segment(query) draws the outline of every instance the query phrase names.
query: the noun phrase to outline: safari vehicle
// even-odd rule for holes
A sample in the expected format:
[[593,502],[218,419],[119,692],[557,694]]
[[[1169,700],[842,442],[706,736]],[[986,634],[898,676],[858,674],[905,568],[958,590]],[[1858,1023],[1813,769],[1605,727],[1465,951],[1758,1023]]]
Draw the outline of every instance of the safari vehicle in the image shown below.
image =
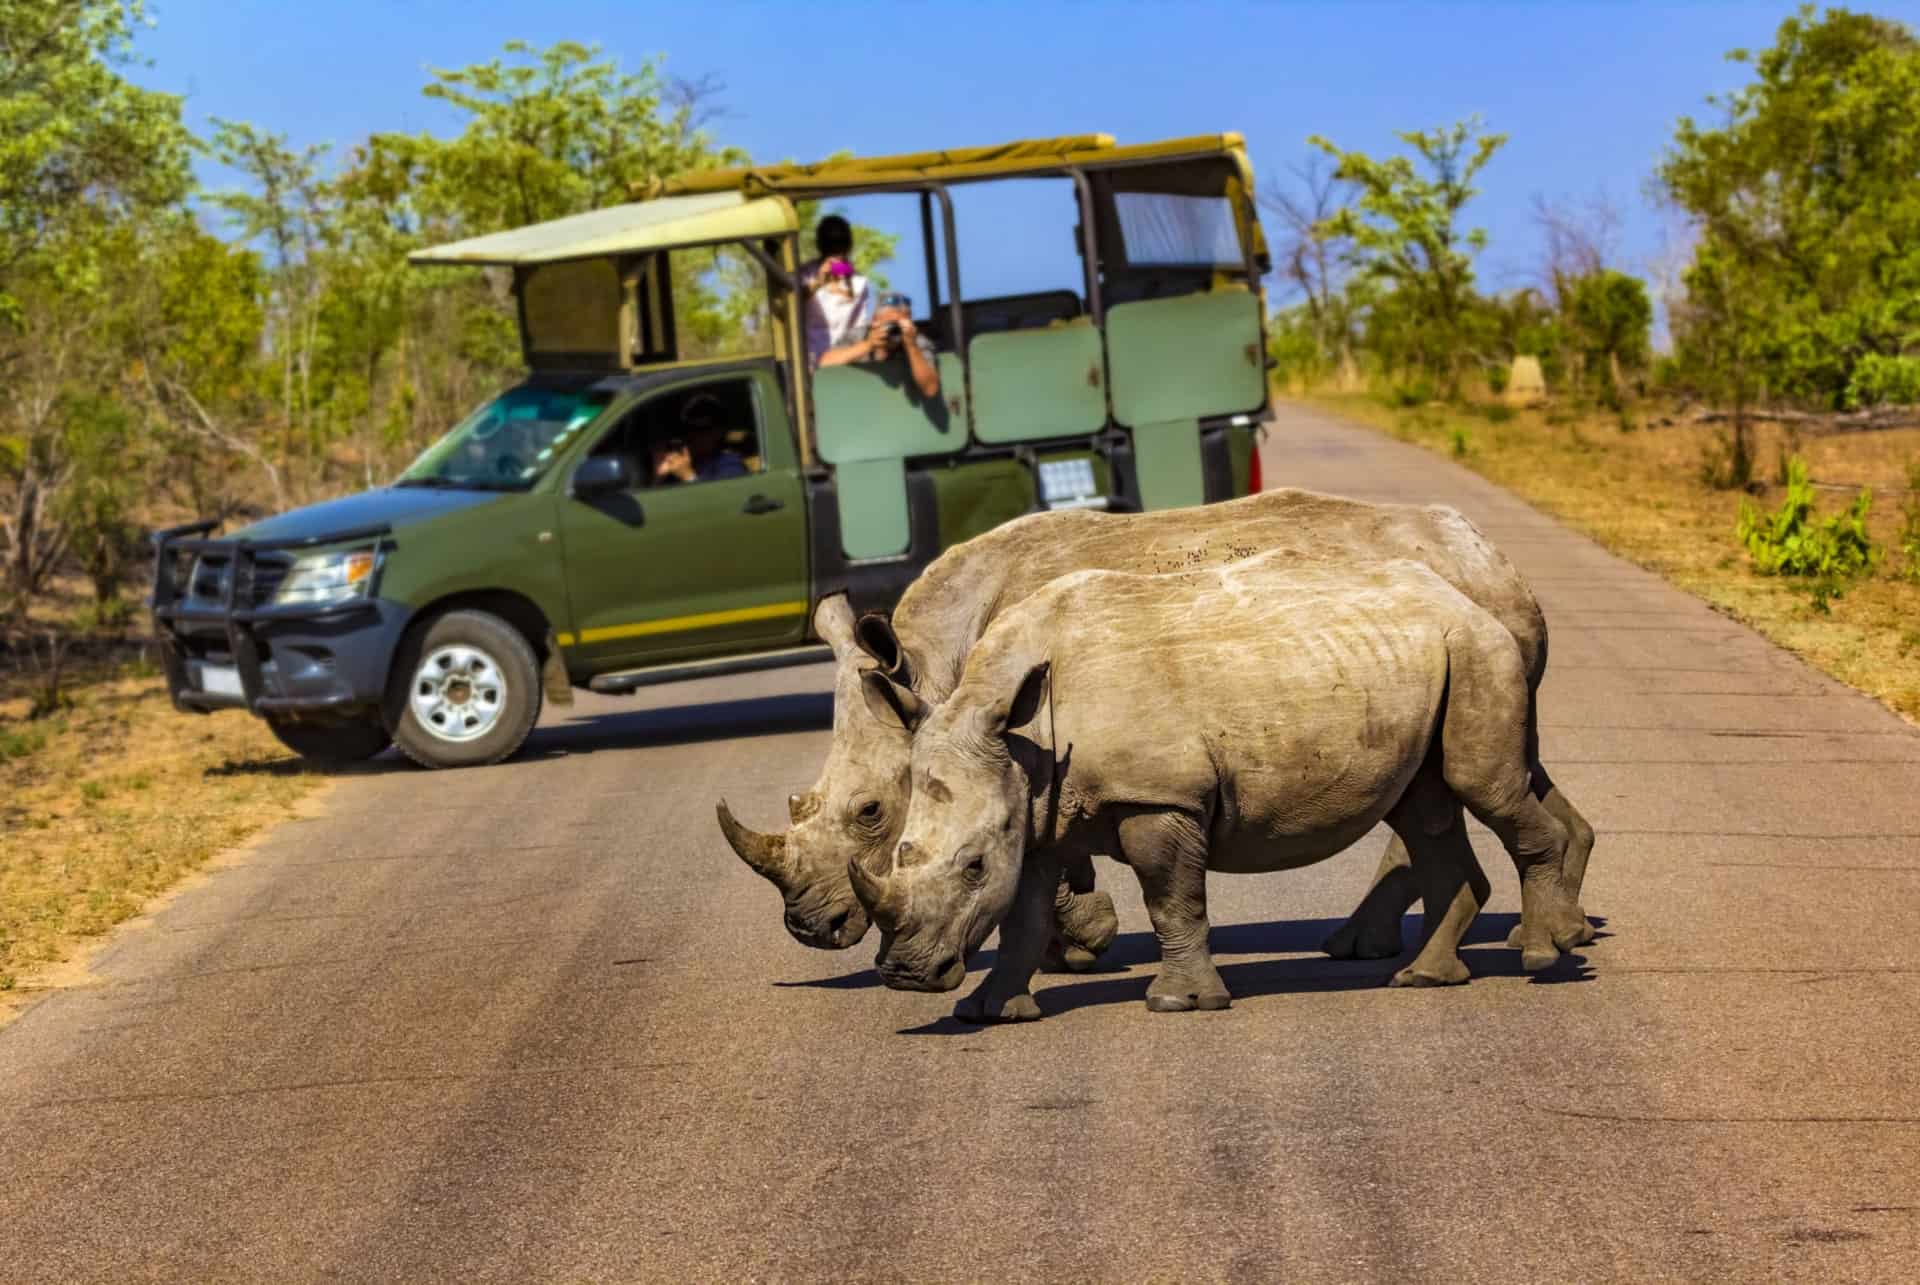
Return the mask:
[[[829,651],[807,635],[814,602],[843,590],[861,607],[886,607],[941,550],[1026,512],[1068,506],[1151,510],[1221,500],[1260,489],[1255,437],[1269,410],[1260,277],[1268,265],[1241,137],[1226,133],[1125,147],[1100,134],[940,152],[710,171],[638,186],[620,206],[423,250],[412,261],[510,269],[528,377],[454,427],[389,486],[289,512],[215,539],[209,522],[159,531],[152,603],[172,699],[183,710],[247,709],[301,755],[339,763],[372,756],[391,743],[433,767],[496,762],[522,744],[546,700],[567,704],[575,687],[618,694],[649,684],[825,660]],[[810,367],[805,343],[800,204],[872,193],[917,195],[928,296],[913,322],[932,342],[941,386],[936,398],[908,386],[905,361]],[[1071,181],[1078,288],[1007,297],[963,298],[952,196],[960,186],[1039,177]],[[681,331],[673,291],[723,251],[736,255],[761,302],[760,352],[715,358]],[[721,425],[735,475],[659,486],[649,463],[695,401]],[[1018,235],[1065,236],[1066,228],[1021,228]]]

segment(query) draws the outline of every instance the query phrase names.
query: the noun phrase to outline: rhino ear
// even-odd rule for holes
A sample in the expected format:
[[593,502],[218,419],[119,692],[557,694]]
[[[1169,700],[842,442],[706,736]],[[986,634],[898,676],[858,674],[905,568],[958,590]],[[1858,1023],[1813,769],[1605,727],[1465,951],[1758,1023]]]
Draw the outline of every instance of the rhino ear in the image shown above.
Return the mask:
[[896,727],[911,734],[930,712],[930,706],[908,688],[877,671],[869,669],[862,672],[861,679],[867,708],[882,724]]
[[897,682],[911,685],[912,679],[903,649],[887,617],[877,612],[871,612],[859,618],[854,627],[854,639],[859,648],[876,661],[881,671],[893,677]]
[[1025,727],[1034,722],[1047,700],[1050,678],[1050,662],[1042,660],[1028,670],[1003,713],[998,718],[998,730],[1003,733],[1010,729]]
[[822,598],[813,612],[812,624],[815,635],[830,645],[837,659],[843,659],[854,646],[855,620],[848,595],[843,591]]

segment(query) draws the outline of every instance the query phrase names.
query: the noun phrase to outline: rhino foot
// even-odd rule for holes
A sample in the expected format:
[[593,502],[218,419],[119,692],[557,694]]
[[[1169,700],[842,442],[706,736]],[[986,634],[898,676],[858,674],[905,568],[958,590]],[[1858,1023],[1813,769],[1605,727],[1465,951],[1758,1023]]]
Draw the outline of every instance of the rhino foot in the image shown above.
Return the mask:
[[956,1005],[953,1015],[960,1021],[973,1024],[994,1024],[1031,1021],[1039,1019],[1042,1013],[1032,995],[1025,992],[997,1001],[986,997],[984,986],[964,998]]
[[1145,1007],[1152,1012],[1214,1011],[1230,1008],[1232,996],[1214,970],[1209,968],[1205,977],[1195,977],[1163,972],[1148,988]]
[[1387,984],[1391,987],[1413,987],[1420,988],[1463,984],[1470,980],[1469,970],[1461,960],[1455,957],[1442,963],[1423,965],[1418,960],[1394,974]]
[[[1595,939],[1595,931],[1582,910],[1576,908],[1566,920],[1555,925],[1551,934],[1555,946],[1561,950],[1569,950],[1589,943]],[[1517,924],[1510,932],[1506,941],[1508,947],[1518,949],[1523,948],[1523,927]]]
[[1328,956],[1338,959],[1390,959],[1400,954],[1402,947],[1399,922],[1396,917],[1389,932],[1384,926],[1357,917],[1349,919],[1323,942],[1321,949]]
[[[1065,962],[1072,971],[1082,971],[1112,944],[1118,933],[1118,919],[1111,896],[1104,891],[1096,890],[1085,894],[1076,894],[1056,909],[1057,931],[1064,947]],[[1085,957],[1085,963],[1076,966],[1076,952]]]
[[1095,953],[1083,947],[1064,943],[1056,938],[1049,945],[1042,961],[1042,971],[1053,973],[1071,972],[1076,973],[1089,971],[1097,964],[1098,958]]

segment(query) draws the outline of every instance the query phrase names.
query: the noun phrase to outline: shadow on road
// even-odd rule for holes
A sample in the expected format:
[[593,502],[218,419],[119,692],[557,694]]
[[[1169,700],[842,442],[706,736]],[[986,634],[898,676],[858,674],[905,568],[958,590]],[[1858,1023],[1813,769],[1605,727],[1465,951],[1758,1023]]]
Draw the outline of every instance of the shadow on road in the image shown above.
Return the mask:
[[[1218,970],[1237,1003],[1262,996],[1383,988],[1392,974],[1409,962],[1419,939],[1420,917],[1403,918],[1403,953],[1393,960],[1335,960],[1321,956],[1222,964]],[[1142,1004],[1159,958],[1158,943],[1151,932],[1122,933],[1095,969],[1077,975],[1087,980],[1041,988],[1035,994],[1043,1014],[1052,1015],[1092,1006],[1121,1003]],[[1519,951],[1504,945],[1519,916],[1509,913],[1480,915],[1462,941],[1462,957],[1474,979],[1520,977],[1539,985],[1561,985],[1594,980],[1588,960],[1577,951],[1566,953],[1554,967],[1537,974],[1523,971]],[[1214,956],[1318,951],[1321,942],[1344,921],[1327,919],[1229,925],[1213,929],[1209,939]],[[775,982],[776,986],[845,990],[866,989],[883,985],[874,969],[802,982]],[[976,1033],[982,1028],[948,1017],[897,1032],[906,1035],[952,1035]],[[983,949],[970,962],[969,983],[953,993],[957,999],[978,982],[978,974],[993,967],[997,952]],[[1604,919],[1593,918],[1596,927],[1604,927]]]
[[536,728],[516,758],[531,759],[606,750],[672,745],[831,729],[833,696],[830,692],[811,692],[571,718],[562,724]]

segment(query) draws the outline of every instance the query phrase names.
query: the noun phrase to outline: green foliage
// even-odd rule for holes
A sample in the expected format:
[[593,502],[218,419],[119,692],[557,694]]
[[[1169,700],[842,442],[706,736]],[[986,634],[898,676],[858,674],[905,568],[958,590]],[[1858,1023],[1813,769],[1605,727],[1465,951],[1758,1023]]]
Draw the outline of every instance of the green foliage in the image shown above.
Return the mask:
[[1753,68],[1753,82],[1730,95],[1707,100],[1724,114],[1717,129],[1684,118],[1657,175],[1658,186],[1699,230],[1694,259],[1684,276],[1686,298],[1673,317],[1677,358],[1690,386],[1742,406],[1760,398],[1790,398],[1823,405],[1842,405],[1865,359],[1903,355],[1920,332],[1920,114],[1920,42],[1900,23],[1836,8],[1817,15],[1810,5],[1781,23],[1774,45],[1756,55],[1729,55]]
[[1470,437],[1464,428],[1456,425],[1451,430],[1449,436],[1449,447],[1451,455],[1455,458],[1465,458],[1471,453],[1472,447]]
[[1506,135],[1482,133],[1477,117],[1443,128],[1398,134],[1415,155],[1376,160],[1360,152],[1343,151],[1318,135],[1308,140],[1336,161],[1335,177],[1357,189],[1357,200],[1325,221],[1321,234],[1346,241],[1357,284],[1371,289],[1366,326],[1368,346],[1392,366],[1422,369],[1454,394],[1472,343],[1471,320],[1475,305],[1472,255],[1486,246],[1486,232],[1461,227],[1464,208],[1477,192],[1473,180],[1506,141]]
[[0,731],[0,760],[7,760],[25,758],[44,748],[48,738],[45,729],[29,727],[16,731]]
[[0,0],[0,321],[19,327],[32,325],[17,290],[21,274],[45,272],[68,290],[89,288],[96,280],[91,234],[122,219],[179,201],[189,189],[189,136],[181,123],[179,99],[139,88],[120,76],[132,32],[145,18],[140,0]]
[[1901,504],[1901,526],[1896,539],[1902,555],[1901,575],[1910,582],[1920,586],[1920,457],[1909,461],[1906,468],[1906,491]]
[[1831,599],[1839,596],[1845,584],[1869,571],[1879,555],[1868,534],[1866,523],[1871,504],[1871,492],[1863,489],[1845,511],[1822,519],[1817,513],[1804,459],[1796,456],[1789,461],[1786,500],[1772,515],[1763,513],[1749,501],[1743,501],[1735,531],[1759,573],[1807,579],[1815,608],[1826,613]]
[[1882,405],[1912,406],[1920,403],[1920,358],[1871,353],[1862,356],[1851,372],[1843,401],[1849,409]]
[[1568,283],[1565,325],[1568,342],[1578,355],[1589,384],[1619,394],[1613,371],[1634,372],[1644,370],[1650,359],[1651,300],[1641,279],[1604,268]]

